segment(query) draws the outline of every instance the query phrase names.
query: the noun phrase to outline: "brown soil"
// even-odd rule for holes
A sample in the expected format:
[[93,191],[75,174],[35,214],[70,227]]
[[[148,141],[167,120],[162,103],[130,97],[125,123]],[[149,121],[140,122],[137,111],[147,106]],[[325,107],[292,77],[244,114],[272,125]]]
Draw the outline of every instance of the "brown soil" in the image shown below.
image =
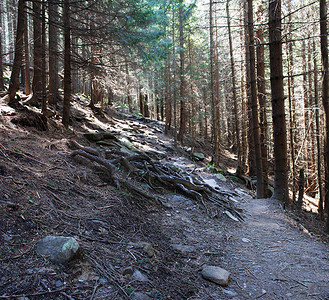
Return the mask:
[[[16,298],[24,295],[31,299],[129,299],[137,291],[157,299],[329,299],[328,284],[329,280],[328,245],[304,232],[281,210],[280,205],[270,199],[255,201],[245,189],[229,180],[225,183],[216,179],[220,188],[236,195],[234,199],[244,211],[245,223],[233,221],[225,214],[206,209],[199,202],[166,191],[162,194],[167,208],[133,196],[126,190],[119,191],[103,181],[100,171],[93,163],[80,159],[71,159],[66,140],[72,138],[87,145],[81,134],[90,130],[120,130],[128,133],[137,123],[145,125],[142,137],[147,147],[157,147],[150,140],[155,139],[167,145],[172,144],[172,139],[160,133],[153,124],[123,117],[113,112],[100,116],[95,116],[85,103],[76,101],[73,106],[71,131],[64,129],[56,118],[48,122],[48,132],[38,131],[32,127],[34,122],[12,124],[12,119],[25,119],[21,112],[8,109],[4,103],[0,104],[0,194],[0,288],[0,299]],[[74,236],[82,247],[81,255],[67,265],[55,265],[35,253],[35,242],[48,235]],[[223,288],[201,278],[200,271],[205,264],[218,265],[230,271],[232,276],[229,287]],[[214,175],[207,173],[205,167],[191,162],[179,148],[176,152],[168,152],[168,160],[186,169],[197,172],[205,178],[214,179]],[[155,257],[149,258],[140,248],[132,247],[131,243],[150,242],[155,249]],[[122,272],[128,267],[138,270],[148,277],[148,281],[140,282]],[[173,248],[173,244],[190,246],[188,251],[178,252]]]

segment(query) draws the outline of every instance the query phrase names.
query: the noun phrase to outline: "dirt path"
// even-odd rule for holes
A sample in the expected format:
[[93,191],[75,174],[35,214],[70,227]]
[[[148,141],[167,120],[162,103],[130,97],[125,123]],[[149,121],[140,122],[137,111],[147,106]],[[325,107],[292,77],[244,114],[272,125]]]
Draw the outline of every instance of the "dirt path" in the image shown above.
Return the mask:
[[[222,220],[211,219],[205,214],[200,212],[200,207],[191,201],[180,196],[175,196],[170,200],[174,210],[167,213],[163,220],[163,229],[172,234],[172,240],[174,244],[183,244],[188,245],[183,253],[185,257],[185,267],[191,271],[197,272],[205,264],[218,265],[230,271],[232,276],[229,286],[225,288],[218,287],[211,283],[204,281],[197,294],[189,299],[329,299],[329,263],[328,248],[293,225],[290,219],[283,213],[279,204],[270,199],[254,199],[246,195],[241,198],[240,206],[244,209],[246,217],[245,223],[233,225],[229,221],[226,225]],[[230,189],[235,187],[222,183],[221,188]]]
[[[173,245],[185,245],[180,252],[185,259],[183,260],[185,271],[198,274],[196,280],[204,283],[196,288],[198,292],[189,299],[329,299],[329,254],[328,247],[308,234],[299,229],[296,225],[283,211],[279,203],[271,199],[255,199],[231,183],[218,180],[215,176],[207,173],[203,169],[197,170],[204,178],[217,180],[219,189],[238,192],[241,196],[234,199],[238,201],[238,206],[243,209],[246,218],[244,223],[235,223],[221,215],[216,219],[211,219],[197,203],[178,195],[169,198],[168,203],[172,208],[163,218],[162,223],[163,231],[170,232]],[[228,287],[224,288],[218,287],[202,279],[199,272],[204,264],[221,266],[231,272],[231,281]],[[171,156],[170,160],[182,167],[193,169],[193,164],[180,156]],[[165,136],[160,134],[160,140],[165,141],[169,139]]]
[[253,299],[257,298],[268,299],[329,299],[329,259],[327,247],[294,226],[290,219],[283,213],[279,205],[270,199],[260,199],[244,198],[241,205],[247,215],[246,223],[241,225],[240,229],[232,232],[232,236],[226,247],[227,267],[231,270],[235,283],[234,288],[243,299]]

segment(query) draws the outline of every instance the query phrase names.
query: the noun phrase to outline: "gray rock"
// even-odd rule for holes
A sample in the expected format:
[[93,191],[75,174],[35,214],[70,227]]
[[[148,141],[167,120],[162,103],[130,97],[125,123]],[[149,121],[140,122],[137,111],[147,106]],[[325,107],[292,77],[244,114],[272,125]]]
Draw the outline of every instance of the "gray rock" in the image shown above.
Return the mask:
[[71,260],[76,255],[79,250],[79,245],[77,241],[73,237],[53,236],[48,236],[41,240],[37,244],[37,253],[40,255],[45,256],[52,262],[60,264],[64,264]]
[[143,282],[144,282],[148,281],[148,277],[140,272],[139,270],[135,270],[133,274],[133,278],[138,281]]
[[201,161],[205,159],[205,155],[202,153],[195,152],[193,153],[192,154],[193,158]]
[[151,300],[152,298],[145,294],[141,292],[134,292],[133,294],[132,292],[131,299],[134,300]]
[[215,176],[220,180],[226,182],[227,180],[227,179],[223,174],[219,173],[215,174]]
[[223,289],[223,292],[227,295],[231,297],[235,297],[239,295],[234,291],[232,290]]
[[196,250],[195,247],[187,245],[175,244],[170,245],[173,247],[174,251],[176,251],[182,254],[186,254],[185,255],[189,253],[194,252]]
[[63,286],[63,282],[61,280],[57,280],[55,284],[56,288],[59,288]]
[[150,258],[154,256],[155,252],[155,251],[151,243],[146,242],[142,242],[134,243],[130,242],[129,245],[135,248],[143,249],[143,250]]
[[152,257],[154,256],[155,252],[154,248],[153,247],[150,243],[148,243],[144,246],[143,250],[147,255],[147,256],[151,258]]
[[175,203],[176,204],[190,205],[194,202],[189,199],[181,195],[172,195],[174,196],[170,197],[171,198],[171,202]]
[[229,281],[230,275],[230,273],[224,269],[221,268],[216,266],[205,266],[202,271],[201,273],[204,279],[206,279],[215,283],[222,286],[227,286]]
[[18,300],[31,300],[27,297],[23,296],[15,298]]

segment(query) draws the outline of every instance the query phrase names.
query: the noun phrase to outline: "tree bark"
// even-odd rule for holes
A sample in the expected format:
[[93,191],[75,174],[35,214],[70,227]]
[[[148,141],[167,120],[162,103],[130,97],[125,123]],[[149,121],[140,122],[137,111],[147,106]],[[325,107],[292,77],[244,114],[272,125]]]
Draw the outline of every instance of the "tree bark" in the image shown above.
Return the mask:
[[329,128],[329,89],[328,82],[329,78],[328,71],[329,64],[328,63],[328,41],[327,18],[327,5],[326,0],[320,0],[320,31],[321,39],[320,37],[321,46],[322,68],[322,100],[324,109],[325,117],[325,133],[324,131],[325,139],[324,151],[325,169],[325,211],[327,212],[327,216],[326,231],[329,232],[329,148],[328,150],[329,142],[329,136],[328,132]]
[[0,6],[0,90],[4,90],[5,89],[4,85],[3,74],[3,58],[2,41],[2,37],[4,30],[3,31],[2,20],[2,13],[3,15],[2,7],[2,3]]
[[132,96],[130,94],[130,82],[129,67],[127,58],[125,55],[125,60],[126,82],[126,97],[127,97],[129,113],[133,114],[133,109]]
[[186,99],[186,89],[185,68],[185,57],[184,40],[183,15],[183,2],[184,1],[180,0],[179,13],[179,29],[180,51],[179,50],[180,57],[180,125],[178,137],[179,137],[180,144],[183,145],[183,141],[186,127],[185,103]]
[[71,38],[70,33],[71,35],[70,20],[70,0],[64,0],[63,13],[64,35],[64,92],[63,113],[62,122],[65,127],[68,127],[69,123],[70,113],[70,108],[71,86]]
[[230,21],[229,6],[229,0],[227,0],[226,3],[227,22],[229,37],[230,59],[231,67],[232,85],[232,89],[231,89],[233,105],[233,110],[235,129],[236,151],[237,151],[238,159],[236,171],[236,176],[241,176],[242,174],[241,161],[241,154],[240,137],[240,133],[238,117],[238,107],[237,103],[238,101],[236,91],[236,85],[235,66],[233,53],[233,49],[232,38]]
[[49,83],[48,90],[49,88],[48,104],[57,104],[59,99],[59,95],[58,91],[59,85],[58,68],[59,70],[58,61],[58,30],[56,27],[56,23],[58,19],[58,7],[55,0],[48,0],[48,5],[49,27]]
[[30,95],[32,91],[31,90],[31,81],[30,62],[29,44],[28,23],[28,16],[26,12],[25,13],[25,21],[24,40],[24,52],[25,70],[25,82],[24,87],[25,85],[25,93],[26,95]]
[[165,124],[165,134],[169,134],[168,133],[171,127],[172,119],[172,107],[171,88],[171,81],[170,62],[170,54],[167,60],[166,59],[165,74],[165,117],[166,115]]
[[11,76],[10,80],[9,85],[8,95],[10,103],[16,103],[19,101],[14,97],[19,89],[19,77],[23,56],[23,49],[24,25],[25,21],[24,12],[24,8],[26,1],[24,0],[19,0],[18,5],[18,17],[16,35],[15,49],[15,53]]
[[[257,84],[258,98],[260,113],[260,133],[261,155],[263,175],[263,197],[268,197],[268,149],[267,145],[268,141],[267,136],[267,119],[266,96],[265,73],[264,43],[263,25],[259,25],[256,31],[257,42],[258,44],[256,48],[257,62]],[[261,3],[258,8],[258,15],[260,16],[264,14],[263,8]]]
[[249,62],[250,76],[250,89],[252,116],[253,132],[253,136],[255,151],[256,170],[257,178],[257,198],[265,198],[264,191],[263,168],[263,163],[261,155],[260,134],[257,94],[256,79],[255,59],[254,38],[253,13],[253,5],[252,0],[248,0],[248,18],[249,40],[249,48],[250,58]]
[[304,188],[305,183],[304,176],[304,169],[300,169],[299,186],[299,193],[296,208],[297,212],[300,212],[303,204]]
[[42,16],[41,14],[42,20],[42,37],[41,42],[42,46],[41,67],[41,87],[42,93],[41,104],[42,102],[41,109],[43,114],[45,115],[47,110],[46,86],[47,84],[46,63],[46,4],[46,0],[42,0]]
[[[253,127],[252,122],[252,112],[251,108],[252,106],[251,102],[250,89],[250,84],[248,84],[250,81],[250,71],[248,67],[246,67],[246,90],[247,100],[246,107],[248,118],[247,137],[248,135],[248,173],[250,177],[256,175],[256,170],[255,153],[252,128]],[[250,54],[247,50],[250,44],[249,39],[248,23],[247,6],[247,1],[245,0],[243,1],[244,21],[245,44],[246,49],[245,54],[245,61],[248,62],[250,61]]]
[[215,165],[219,165],[219,155],[220,151],[219,146],[219,140],[217,124],[217,104],[218,102],[216,88],[216,63],[215,65],[216,59],[216,55],[214,39],[214,29],[213,18],[214,20],[213,13],[213,2],[214,1],[210,0],[209,5],[209,15],[210,13],[209,22],[210,46],[210,91],[211,95],[212,115],[212,139],[214,147],[213,162],[214,160]]
[[293,47],[292,36],[292,32],[291,1],[293,0],[288,0],[288,11],[289,15],[288,20],[289,25],[288,26],[288,33],[287,37],[290,41],[287,48],[288,66],[288,90],[289,112],[289,124],[290,154],[291,164],[292,186],[292,192],[293,196],[292,201],[295,202],[296,200],[296,165],[295,161],[297,145],[296,136],[294,131],[295,125],[295,117],[294,110],[295,112],[294,95],[295,95],[294,88],[294,78],[292,75],[294,71]]
[[33,46],[34,44],[33,53],[33,72],[32,89],[33,93],[32,98],[30,101],[32,103],[41,103],[42,97],[42,53],[43,55],[42,46],[42,32],[41,9],[41,1],[33,1]]
[[274,192],[273,197],[282,201],[285,205],[289,205],[288,181],[287,148],[286,119],[285,121],[284,93],[283,86],[282,53],[281,26],[281,0],[269,0],[269,31],[270,53],[270,64],[272,104],[273,133],[274,147],[273,146],[274,153]]
[[321,159],[322,155],[321,153],[320,130],[320,125],[319,102],[318,81],[318,77],[317,72],[318,72],[316,56],[315,54],[316,48],[315,41],[313,41],[313,53],[314,75],[314,93],[315,115],[316,113],[315,120],[316,143],[317,155],[317,174],[319,198],[318,207],[318,211],[322,219],[324,210],[323,212],[324,206],[323,208],[324,200],[323,190],[322,173],[322,166]]

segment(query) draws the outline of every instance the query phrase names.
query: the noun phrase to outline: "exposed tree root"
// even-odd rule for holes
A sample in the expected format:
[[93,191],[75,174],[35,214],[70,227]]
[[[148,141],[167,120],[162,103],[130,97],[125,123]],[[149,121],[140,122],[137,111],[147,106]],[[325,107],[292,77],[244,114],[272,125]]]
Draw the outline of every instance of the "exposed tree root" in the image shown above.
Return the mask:
[[[90,147],[86,147],[74,141],[69,141],[70,148],[76,149],[71,154],[72,157],[81,156],[102,166],[102,170],[106,173],[109,181],[115,184],[118,189],[123,188],[146,199],[155,201],[162,204],[157,191],[167,189],[184,194],[198,201],[209,211],[206,201],[217,207],[223,212],[227,211],[237,219],[244,220],[239,211],[227,197],[233,195],[222,194],[210,186],[202,182],[202,179],[196,175],[192,175],[179,169],[175,166],[164,164],[158,160],[152,158],[145,153],[130,155],[121,151],[103,151],[100,149]],[[148,191],[135,185],[134,182],[143,182],[151,189]]]

